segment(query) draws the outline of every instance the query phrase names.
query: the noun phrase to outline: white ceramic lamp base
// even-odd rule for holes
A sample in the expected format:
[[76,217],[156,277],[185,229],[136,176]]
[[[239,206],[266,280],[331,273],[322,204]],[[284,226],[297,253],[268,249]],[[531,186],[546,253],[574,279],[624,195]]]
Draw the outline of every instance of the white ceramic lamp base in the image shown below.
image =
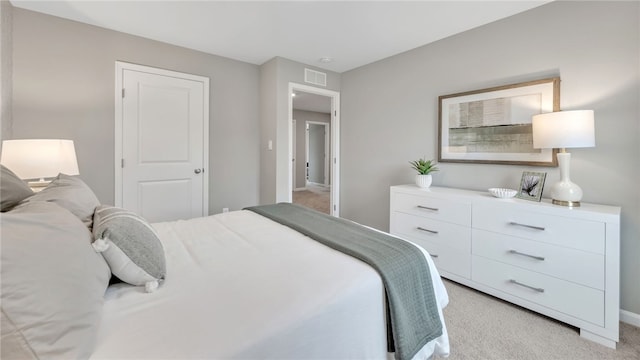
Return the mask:
[[551,195],[553,204],[571,207],[580,207],[580,201],[583,195],[582,189],[575,183],[571,182],[569,173],[571,153],[559,152],[557,155],[558,162],[560,170],[561,180],[551,186]]
[[42,178],[40,180],[36,181],[29,181],[28,184],[30,188],[31,188],[33,192],[39,192],[41,191],[48,186],[51,182],[51,180],[46,180]]

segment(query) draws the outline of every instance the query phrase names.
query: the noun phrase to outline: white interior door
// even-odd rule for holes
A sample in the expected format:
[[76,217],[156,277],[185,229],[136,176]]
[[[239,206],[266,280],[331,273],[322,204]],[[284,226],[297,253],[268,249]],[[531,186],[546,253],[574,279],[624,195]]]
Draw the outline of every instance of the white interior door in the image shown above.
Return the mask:
[[208,211],[208,170],[205,165],[208,161],[208,78],[121,63],[120,74],[122,81],[121,108],[121,157],[119,174],[121,178],[121,206],[137,213],[152,222],[191,218],[206,215]]
[[328,123],[323,123],[308,121],[306,123],[306,139],[307,181],[316,184],[328,185],[328,180],[329,156],[328,152],[329,146],[329,138]]

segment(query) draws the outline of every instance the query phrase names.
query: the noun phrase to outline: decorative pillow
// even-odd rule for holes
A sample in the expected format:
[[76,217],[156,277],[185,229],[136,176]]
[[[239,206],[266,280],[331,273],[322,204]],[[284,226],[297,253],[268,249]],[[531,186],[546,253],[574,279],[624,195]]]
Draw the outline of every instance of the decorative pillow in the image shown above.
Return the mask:
[[93,192],[80,178],[63,174],[59,174],[48,186],[41,191],[26,199],[25,202],[40,201],[45,201],[52,202],[68,210],[75,215],[91,230],[93,216],[95,209],[100,203]]
[[165,277],[166,270],[164,249],[154,229],[141,217],[130,211],[112,206],[100,205],[95,212],[93,222],[94,248],[104,256],[113,274],[123,281],[133,285],[144,285],[147,292],[153,292]]
[[110,277],[109,269],[104,259],[91,248],[91,234],[78,218],[67,210],[49,202],[30,202],[18,206],[1,216],[1,270],[2,274],[1,293],[2,327],[1,331],[0,358],[74,359],[87,358],[92,354],[99,323],[102,315],[103,299]]
[[0,178],[0,211],[4,212],[10,210],[20,202],[26,198],[34,194],[28,184],[19,178],[9,169],[3,165],[0,165],[1,169]]

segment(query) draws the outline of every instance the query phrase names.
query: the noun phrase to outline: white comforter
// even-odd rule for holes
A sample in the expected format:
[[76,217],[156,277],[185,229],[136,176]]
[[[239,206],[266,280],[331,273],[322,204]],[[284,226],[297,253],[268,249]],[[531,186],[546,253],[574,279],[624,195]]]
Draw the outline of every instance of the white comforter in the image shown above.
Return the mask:
[[[141,288],[123,284],[113,285],[107,290],[103,318],[93,359],[136,358],[140,359],[179,358],[219,359],[226,358],[244,359],[259,358],[298,359],[384,359],[393,355],[386,352],[386,320],[382,282],[376,271],[360,261],[331,249],[288,228],[249,211],[238,211],[198,219],[153,224],[163,243],[167,258],[167,278],[156,292],[148,294]],[[450,349],[445,327],[442,336],[426,345],[415,358],[424,359],[432,354],[447,355]],[[425,252],[430,265],[436,296],[442,308],[448,303],[448,296],[435,267]]]

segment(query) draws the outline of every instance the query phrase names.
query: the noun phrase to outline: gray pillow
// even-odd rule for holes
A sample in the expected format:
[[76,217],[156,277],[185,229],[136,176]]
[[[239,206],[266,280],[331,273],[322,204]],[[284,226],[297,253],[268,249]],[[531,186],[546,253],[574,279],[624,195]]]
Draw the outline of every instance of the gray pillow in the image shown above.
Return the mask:
[[109,269],[103,258],[92,249],[91,234],[79,219],[67,210],[49,202],[29,202],[18,206],[1,216],[1,303],[2,317],[1,358],[14,358],[67,359],[88,358],[93,351],[98,327],[102,315],[103,299],[110,277]]
[[95,211],[93,223],[94,247],[96,251],[101,252],[108,264],[113,274],[123,281],[133,285],[144,285],[147,292],[153,291],[164,278],[166,274],[165,255],[163,247],[155,231],[146,220],[130,211],[112,206],[100,205]]
[[48,186],[41,191],[26,199],[25,202],[44,201],[52,202],[68,210],[75,215],[91,230],[93,215],[96,207],[100,204],[98,199],[93,192],[80,178],[63,174],[59,174]]
[[34,194],[28,184],[19,178],[9,169],[3,165],[0,165],[1,169],[0,178],[0,211],[4,212],[10,210],[20,202],[26,198]]

